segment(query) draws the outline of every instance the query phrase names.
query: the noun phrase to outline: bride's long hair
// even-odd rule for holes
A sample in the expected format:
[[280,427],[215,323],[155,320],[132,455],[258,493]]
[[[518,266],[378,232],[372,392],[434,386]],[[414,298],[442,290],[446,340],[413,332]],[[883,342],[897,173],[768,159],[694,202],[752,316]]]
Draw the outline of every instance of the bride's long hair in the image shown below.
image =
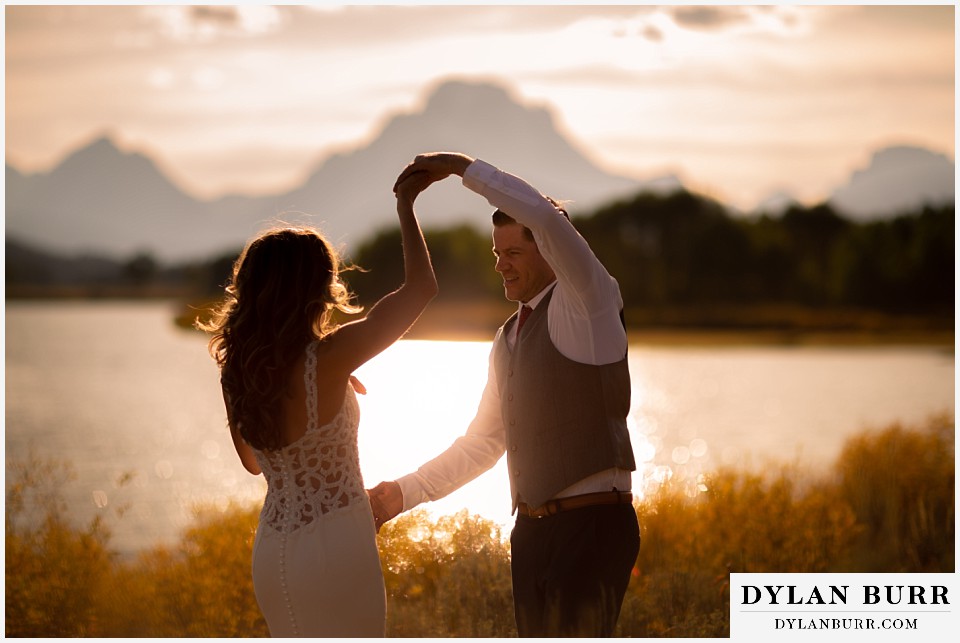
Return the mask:
[[300,356],[309,342],[324,337],[337,327],[332,317],[334,309],[353,314],[362,309],[350,303],[351,295],[339,278],[341,262],[333,247],[317,230],[309,227],[277,227],[265,231],[250,241],[234,263],[231,279],[225,290],[225,298],[208,322],[196,321],[197,327],[212,334],[208,349],[219,366],[229,422],[249,445],[261,451],[283,447],[280,422],[280,403],[286,391],[288,369]]

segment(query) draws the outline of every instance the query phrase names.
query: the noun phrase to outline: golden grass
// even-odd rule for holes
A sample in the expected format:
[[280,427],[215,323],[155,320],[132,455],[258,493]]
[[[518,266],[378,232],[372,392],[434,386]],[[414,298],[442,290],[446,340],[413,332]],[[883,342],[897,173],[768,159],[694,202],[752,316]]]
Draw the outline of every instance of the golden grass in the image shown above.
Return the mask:
[[[706,478],[706,491],[694,496],[668,484],[636,505],[643,540],[617,628],[618,637],[728,637],[729,572],[954,572],[954,423],[951,417],[934,417],[922,427],[891,426],[851,438],[831,471],[816,477],[788,466],[761,474],[722,470]],[[55,464],[34,459],[8,467],[6,501],[6,636],[187,637],[264,636],[268,633],[253,596],[250,563],[259,507],[202,510],[177,545],[145,551],[133,560],[122,560],[109,550],[109,535],[98,520],[81,529],[68,524],[56,488],[70,481]],[[465,512],[432,520],[424,511],[413,511],[386,525],[378,537],[388,597],[388,635],[411,637],[515,637],[508,546],[496,524]]]

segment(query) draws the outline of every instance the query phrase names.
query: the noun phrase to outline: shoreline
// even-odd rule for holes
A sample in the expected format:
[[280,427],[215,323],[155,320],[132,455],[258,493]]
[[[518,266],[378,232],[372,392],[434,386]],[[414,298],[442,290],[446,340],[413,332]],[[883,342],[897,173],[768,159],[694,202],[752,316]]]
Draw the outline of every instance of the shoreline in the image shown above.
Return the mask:
[[[831,347],[854,346],[858,347],[905,346],[941,348],[953,354],[955,346],[955,332],[952,320],[930,317],[893,318],[874,314],[859,316],[828,311],[819,316],[808,315],[801,323],[785,314],[775,319],[770,318],[768,309],[757,307],[753,316],[748,312],[740,314],[736,322],[722,323],[696,323],[695,318],[677,323],[658,323],[653,320],[632,320],[628,312],[627,332],[629,345],[678,348],[758,346],[801,347],[827,346]],[[459,303],[433,302],[404,337],[408,339],[449,341],[491,341],[500,325],[515,311],[515,305],[508,302],[501,303],[469,302]]]
[[[897,316],[868,312],[827,310],[815,311],[756,306],[714,317],[713,323],[687,311],[672,311],[674,319],[667,321],[639,311],[627,311],[628,343],[637,346],[683,348],[765,346],[788,347],[890,347],[899,346],[940,348],[952,354],[956,351],[954,320],[936,316]],[[504,301],[433,301],[407,333],[404,339],[447,341],[491,341],[500,325],[516,310],[514,303]],[[11,297],[8,292],[6,304],[43,302],[47,303],[166,302],[171,305],[171,318],[177,327],[191,331],[193,320],[214,305],[208,300],[190,299],[159,292],[152,296],[61,296]]]
[[[955,350],[955,334],[949,331],[929,332],[891,331],[887,332],[827,331],[814,330],[800,331],[754,330],[749,329],[735,330],[651,328],[630,328],[627,333],[629,345],[657,348],[749,347],[754,346],[777,347],[919,347],[938,348],[953,354]],[[433,326],[430,330],[420,330],[414,327],[403,339],[431,341],[492,341],[495,331],[484,332],[454,328],[442,329]]]

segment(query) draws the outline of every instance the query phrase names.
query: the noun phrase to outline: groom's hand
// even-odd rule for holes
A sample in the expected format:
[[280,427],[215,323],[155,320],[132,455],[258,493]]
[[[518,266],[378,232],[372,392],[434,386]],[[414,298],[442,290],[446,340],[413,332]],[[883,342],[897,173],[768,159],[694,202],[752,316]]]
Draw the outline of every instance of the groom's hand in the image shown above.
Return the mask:
[[404,201],[412,205],[420,193],[432,183],[437,180],[434,176],[427,172],[423,171],[414,171],[416,172],[407,173],[403,180],[396,183],[394,187],[394,193],[399,201]]
[[397,516],[403,510],[403,496],[399,484],[393,481],[379,483],[374,489],[368,489],[368,494],[374,515],[376,528],[378,533],[384,523]]
[[474,159],[463,154],[446,152],[434,152],[417,155],[414,161],[407,165],[398,177],[393,188],[396,194],[398,186],[412,174],[421,171],[428,173],[431,178],[431,182],[441,180],[452,174],[462,175]]

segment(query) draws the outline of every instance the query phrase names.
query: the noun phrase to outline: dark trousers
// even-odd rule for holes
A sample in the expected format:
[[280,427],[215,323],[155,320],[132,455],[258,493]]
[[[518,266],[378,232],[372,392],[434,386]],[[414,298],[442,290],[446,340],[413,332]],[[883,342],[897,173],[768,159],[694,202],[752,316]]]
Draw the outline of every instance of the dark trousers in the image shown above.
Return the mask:
[[635,509],[630,505],[599,505],[572,510],[540,518],[519,515],[511,535],[512,581],[518,634],[522,637],[612,637],[640,544],[639,528]]

